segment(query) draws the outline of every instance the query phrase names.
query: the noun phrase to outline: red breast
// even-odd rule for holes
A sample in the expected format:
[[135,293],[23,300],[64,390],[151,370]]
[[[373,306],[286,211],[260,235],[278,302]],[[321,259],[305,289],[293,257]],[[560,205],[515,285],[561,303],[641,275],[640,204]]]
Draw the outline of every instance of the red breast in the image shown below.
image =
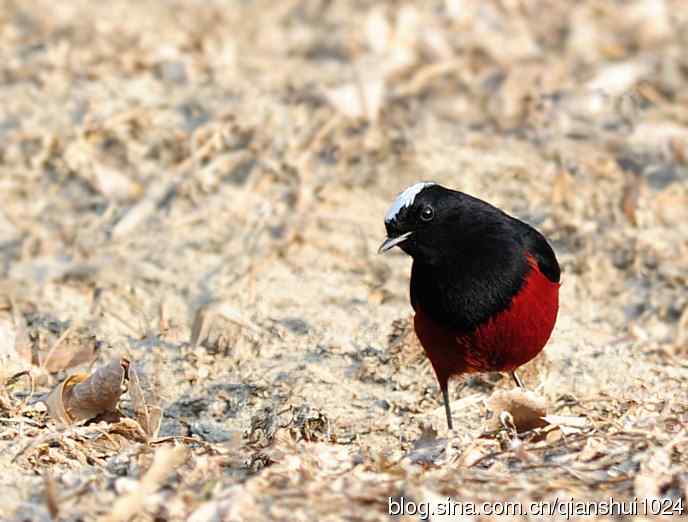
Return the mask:
[[440,384],[446,383],[450,376],[463,373],[490,371],[510,371],[528,362],[541,352],[551,335],[558,312],[559,283],[550,281],[540,270],[535,260],[528,255],[530,270],[521,289],[513,298],[507,309],[491,318],[471,333],[459,335],[433,321],[419,306],[416,311],[414,326],[419,339],[432,364]]

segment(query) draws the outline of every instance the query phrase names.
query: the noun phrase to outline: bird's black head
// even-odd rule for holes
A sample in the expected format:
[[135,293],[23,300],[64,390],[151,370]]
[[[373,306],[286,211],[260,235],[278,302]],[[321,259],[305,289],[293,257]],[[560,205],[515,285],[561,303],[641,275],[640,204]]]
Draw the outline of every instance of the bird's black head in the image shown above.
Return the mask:
[[489,236],[500,235],[500,229],[512,219],[495,207],[461,192],[448,189],[435,183],[421,182],[409,187],[398,196],[385,216],[385,225],[388,237],[380,247],[379,252],[386,252],[397,245],[413,258],[426,264],[435,265],[453,261],[459,251],[466,253],[479,244],[484,244]]
[[509,215],[488,203],[464,193],[448,189],[433,183],[418,183],[408,188],[397,197],[385,217],[387,236],[379,250],[384,253],[397,245],[414,259],[411,274],[411,302],[416,312],[420,309],[437,323],[458,332],[472,332],[480,325],[509,307],[514,297],[522,288],[535,263],[541,273],[554,283],[560,281],[560,270],[554,252],[542,234],[529,225]]

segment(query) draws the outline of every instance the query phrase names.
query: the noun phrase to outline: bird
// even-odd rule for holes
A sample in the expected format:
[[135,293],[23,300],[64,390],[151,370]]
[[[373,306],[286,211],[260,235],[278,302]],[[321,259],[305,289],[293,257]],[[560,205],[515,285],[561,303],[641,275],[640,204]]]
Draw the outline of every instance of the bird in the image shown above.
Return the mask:
[[410,281],[410,300],[414,313],[414,330],[433,368],[443,398],[448,428],[453,431],[448,385],[450,377],[477,372],[509,372],[518,387],[525,388],[515,370],[541,353],[551,335],[558,315],[561,271],[554,251],[544,236],[533,227],[485,201],[465,193],[447,188],[434,182],[419,182],[407,188],[397,196],[384,218],[387,237],[379,247],[379,254],[398,247],[413,258]]

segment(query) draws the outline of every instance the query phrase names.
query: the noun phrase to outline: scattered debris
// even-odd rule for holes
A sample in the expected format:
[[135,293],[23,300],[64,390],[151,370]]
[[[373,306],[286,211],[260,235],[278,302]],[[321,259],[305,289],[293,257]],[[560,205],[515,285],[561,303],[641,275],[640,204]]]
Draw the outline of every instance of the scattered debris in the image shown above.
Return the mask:
[[143,430],[150,438],[156,438],[160,429],[162,417],[162,409],[160,405],[160,397],[155,385],[151,381],[146,374],[139,369],[139,364],[133,361],[128,364],[127,372],[128,382],[128,392],[130,396],[136,419]]
[[[310,0],[227,2],[107,2],[5,2],[0,10],[0,79],[0,236],[0,520],[284,520],[389,519],[389,500],[488,502],[658,498],[686,504],[688,397],[688,163],[686,20],[681,0],[543,2],[439,0],[435,2],[338,2]],[[545,351],[518,372],[532,393],[513,391],[508,375],[488,374],[452,379],[450,390],[456,425],[449,434],[432,368],[414,336],[408,303],[408,258],[397,254],[380,261],[373,253],[383,236],[386,205],[401,188],[427,178],[476,195],[543,229],[563,267],[559,320]]]
[[129,361],[125,359],[115,359],[108,364],[100,368],[90,375],[83,373],[74,373],[53,389],[46,399],[49,415],[65,425],[69,425],[94,418],[109,413],[115,413],[117,405],[124,390],[124,383],[129,365]]
[[545,420],[547,405],[546,400],[532,392],[517,388],[510,390],[497,390],[487,401],[487,407],[493,414],[487,423],[487,431],[496,431],[506,422],[518,433],[546,426],[548,422]]
[[178,470],[179,466],[186,460],[188,453],[184,447],[177,446],[171,448],[163,447],[156,450],[153,461],[150,467],[136,484],[131,487],[128,493],[117,498],[110,513],[103,520],[109,522],[124,522],[129,520],[143,509],[146,502],[150,500],[152,495],[163,486],[168,477]]

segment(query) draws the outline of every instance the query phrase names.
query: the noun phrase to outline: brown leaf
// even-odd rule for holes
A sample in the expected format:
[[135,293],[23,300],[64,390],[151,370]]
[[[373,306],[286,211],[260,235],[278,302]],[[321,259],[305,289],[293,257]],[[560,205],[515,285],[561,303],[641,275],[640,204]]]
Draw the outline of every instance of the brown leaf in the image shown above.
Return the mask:
[[144,432],[140,424],[135,420],[125,417],[120,417],[119,419],[113,420],[109,427],[109,433],[121,435],[123,437],[128,440],[147,442],[149,439],[148,435]]
[[148,436],[153,438],[157,436],[159,430],[162,417],[162,409],[159,404],[160,400],[158,392],[138,363],[131,362],[128,369],[129,386],[128,390],[131,397],[133,407],[136,419],[144,431]]
[[50,416],[67,425],[93,418],[101,414],[114,411],[122,393],[125,371],[130,363],[125,359],[116,359],[89,375],[82,373],[76,373],[72,375],[53,389],[47,399],[48,412]]
[[77,384],[84,381],[88,376],[83,373],[76,373],[71,375],[51,391],[46,401],[48,413],[53,418],[66,425],[73,423],[75,421],[69,415],[66,410],[66,399],[71,393],[71,389]]
[[487,431],[495,431],[501,427],[502,412],[508,412],[515,428],[519,432],[527,431],[533,429],[546,426],[547,422],[543,418],[546,414],[546,403],[545,399],[530,391],[524,391],[520,389],[515,389],[511,390],[498,390],[487,400],[487,407],[495,414],[488,421]]

